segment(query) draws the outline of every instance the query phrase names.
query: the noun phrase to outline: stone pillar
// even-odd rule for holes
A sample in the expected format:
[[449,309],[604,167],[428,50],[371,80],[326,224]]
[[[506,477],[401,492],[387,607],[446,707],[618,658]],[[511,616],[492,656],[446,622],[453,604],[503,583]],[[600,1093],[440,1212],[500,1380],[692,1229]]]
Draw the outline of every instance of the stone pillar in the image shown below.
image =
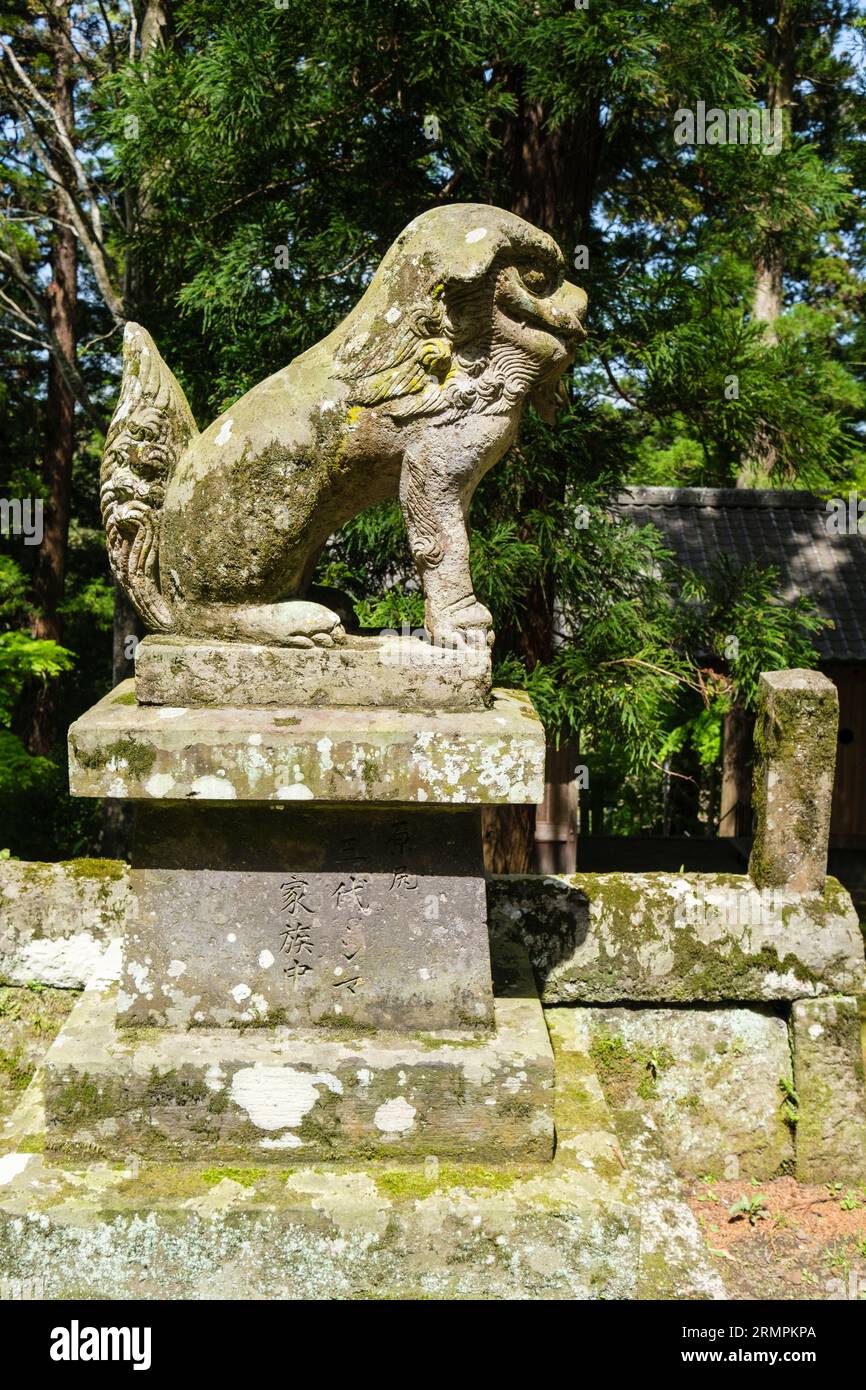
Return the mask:
[[764,673],[759,678],[753,801],[757,827],[748,871],[758,888],[785,888],[793,892],[822,893],[825,881],[838,722],[838,697],[835,685],[818,671],[794,669]]
[[866,1090],[858,1002],[854,997],[836,996],[795,1001],[791,1017],[794,1081],[798,1099],[796,1135],[796,1175],[799,1181],[814,1183],[839,1182],[850,1183],[866,1181]]

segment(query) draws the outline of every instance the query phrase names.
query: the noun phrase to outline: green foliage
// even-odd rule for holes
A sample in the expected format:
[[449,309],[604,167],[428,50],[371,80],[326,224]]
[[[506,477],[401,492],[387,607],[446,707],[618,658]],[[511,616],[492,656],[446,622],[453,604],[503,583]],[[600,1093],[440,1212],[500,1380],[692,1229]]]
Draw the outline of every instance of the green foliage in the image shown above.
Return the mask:
[[[88,0],[76,6],[75,140],[93,180],[105,228],[108,271],[126,288],[128,313],[146,324],[189,394],[200,424],[332,329],[359,296],[396,232],[423,209],[449,200],[494,202],[545,222],[572,263],[576,247],[586,248],[587,266],[571,274],[590,294],[590,336],[569,383],[571,403],[550,429],[529,412],[517,448],[484,481],[473,504],[472,564],[479,596],[492,608],[497,633],[497,677],[531,691],[552,737],[576,737],[615,830],[660,829],[669,795],[681,795],[680,829],[709,823],[724,717],[735,705],[752,709],[758,672],[785,665],[814,665],[817,617],[803,597],[781,594],[776,574],[722,560],[703,580],[681,572],[655,532],[619,523],[610,504],[628,482],[721,486],[762,478],[777,486],[843,491],[866,488],[863,187],[865,100],[856,60],[858,5],[805,0],[792,7],[795,91],[787,104],[784,146],[768,157],[757,146],[677,146],[673,113],[700,100],[723,108],[769,104],[781,67],[777,24],[772,6],[717,6],[711,0],[607,0],[581,11],[559,0],[178,0],[166,44],[129,57],[128,15]],[[30,637],[33,553],[9,543],[0,557],[0,789],[17,776],[30,793],[27,827],[8,843],[62,840],[67,853],[89,835],[86,815],[63,796],[62,728],[109,685],[113,596],[98,517],[98,457],[116,390],[119,338],[82,254],[78,363],[92,411],[80,412],[61,644],[40,644]],[[8,496],[41,496],[45,355],[20,313],[31,316],[50,273],[53,189],[25,136],[9,90],[0,84],[10,157],[0,178],[0,491]],[[423,624],[422,602],[398,506],[387,502],[368,511],[329,540],[316,582],[336,585],[349,595],[363,624],[411,629]],[[54,681],[60,734],[53,775],[43,761],[29,766],[18,735],[35,682]],[[46,92],[52,72],[39,10],[13,8],[8,29]],[[782,295],[768,324],[755,295],[761,266],[782,266]]]
[[755,1226],[759,1220],[767,1219],[770,1214],[767,1204],[767,1198],[762,1194],[756,1194],[752,1197],[744,1196],[728,1208],[728,1221],[734,1221],[738,1219],[747,1218],[751,1226]]
[[33,639],[27,632],[11,631],[0,634],[0,725],[8,726],[16,703],[27,681],[35,678],[50,679],[69,669],[74,659],[72,653],[53,641]]

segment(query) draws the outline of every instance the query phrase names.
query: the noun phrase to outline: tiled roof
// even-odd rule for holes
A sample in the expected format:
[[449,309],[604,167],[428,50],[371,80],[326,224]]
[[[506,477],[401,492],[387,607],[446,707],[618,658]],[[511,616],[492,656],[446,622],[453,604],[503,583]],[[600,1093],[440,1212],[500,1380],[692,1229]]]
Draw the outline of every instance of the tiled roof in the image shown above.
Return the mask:
[[715,557],[725,554],[742,563],[753,561],[778,568],[784,598],[808,595],[834,626],[813,635],[812,640],[823,661],[866,663],[866,534],[835,534],[828,529],[827,503],[805,491],[788,490],[635,487],[617,497],[617,513],[637,525],[655,524],[679,561],[701,575],[707,574]]

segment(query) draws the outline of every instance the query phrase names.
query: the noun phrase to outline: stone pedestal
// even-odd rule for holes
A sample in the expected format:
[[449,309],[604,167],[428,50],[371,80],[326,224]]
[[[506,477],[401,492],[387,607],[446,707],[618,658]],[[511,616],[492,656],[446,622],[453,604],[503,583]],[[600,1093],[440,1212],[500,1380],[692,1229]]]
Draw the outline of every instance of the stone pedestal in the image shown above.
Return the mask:
[[549,1161],[553,1154],[553,1058],[545,1024],[524,953],[511,951],[500,957],[494,1028],[472,1032],[464,1030],[416,1032],[412,1036],[349,1027],[145,1029],[135,1034],[116,1026],[113,994],[88,992],[65,1029],[63,1047],[52,1051],[45,1065],[46,1151],[65,1162],[97,1157],[120,1161],[132,1154],[151,1160],[246,1165],[329,1160],[446,1157],[498,1162]]
[[[382,707],[380,696],[396,692],[393,674],[372,680],[384,646],[286,652],[216,643],[190,647],[148,638],[142,689],[127,681],[70,728],[70,786],[75,795],[129,798],[138,803],[131,878],[133,905],[126,928],[119,988],[81,1008],[45,1078],[47,1151],[61,1156],[151,1154],[169,1160],[205,1161],[212,1154],[232,1163],[427,1154],[541,1161],[553,1156],[552,1052],[524,948],[506,945],[500,953],[498,995],[491,972],[480,821],[482,803],[538,802],[543,795],[544,735],[527,698],[497,691],[483,708],[483,662],[433,654],[419,642],[424,704],[417,709]],[[331,678],[338,697],[334,708],[318,703]],[[344,704],[346,694],[367,689],[368,706]],[[283,681],[296,703],[273,703]],[[238,705],[206,703],[236,693]]]
[[411,712],[422,710],[484,710],[489,706],[491,691],[491,660],[488,645],[455,650],[403,635],[350,635],[337,649],[270,647],[208,640],[195,643],[162,635],[145,637],[136,652],[136,692],[139,703],[169,706],[251,707],[388,708]]

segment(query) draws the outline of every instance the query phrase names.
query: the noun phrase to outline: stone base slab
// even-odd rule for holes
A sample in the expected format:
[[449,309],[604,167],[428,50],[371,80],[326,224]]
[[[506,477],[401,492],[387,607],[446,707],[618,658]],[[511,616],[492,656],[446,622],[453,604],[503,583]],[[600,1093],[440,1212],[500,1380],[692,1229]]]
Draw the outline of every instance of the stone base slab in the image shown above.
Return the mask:
[[556,1067],[555,1113],[558,1142],[554,1160],[543,1164],[407,1162],[397,1153],[388,1162],[316,1163],[287,1168],[269,1164],[245,1167],[129,1161],[46,1162],[41,1079],[36,1076],[9,1125],[0,1127],[0,1289],[20,1289],[22,1297],[54,1299],[450,1299],[547,1300],[720,1299],[727,1294],[677,1179],[658,1147],[658,1135],[648,1119],[638,1136],[622,1129],[605,1100],[593,1063],[586,1010],[558,1008],[547,1013]]
[[[0,1279],[26,1284],[38,1298],[159,1299],[634,1299],[641,1289],[641,1213],[634,1179],[627,1169],[583,1044],[566,1015],[552,1031],[557,1055],[556,1113],[559,1145],[553,1162],[529,1164],[412,1161],[397,1147],[386,1162],[314,1163],[289,1168],[269,1163],[223,1166],[216,1155],[201,1164],[67,1159],[46,1159],[39,1081],[25,1095],[12,1128],[0,1136]],[[672,1297],[693,1292],[674,1278]],[[670,1182],[666,1194],[671,1202],[677,1185]]]
[[409,1037],[346,1030],[228,1029],[205,1030],[121,1029],[114,1026],[115,1002],[112,992],[86,991],[45,1058],[46,1151],[58,1159],[159,1159],[166,1162],[206,1161],[229,1164],[282,1164],[335,1159],[439,1156],[500,1162],[550,1160],[553,1150],[553,1058],[547,1029],[524,955],[515,951],[497,966],[503,994],[495,1000],[495,1030],[474,1038],[464,1033],[427,1033]]
[[412,636],[349,635],[342,644],[331,648],[293,648],[213,641],[193,641],[153,635],[142,640],[136,651],[136,695],[139,703],[169,706],[388,708],[399,710],[484,710],[491,701],[491,664],[489,647],[444,648]]
[[69,772],[71,795],[146,800],[296,802],[309,800],[462,804],[539,803],[544,795],[545,733],[528,697],[517,691],[494,691],[490,710],[465,712],[352,709],[184,707],[137,705],[133,680],[122,683],[74,723],[69,729]]

